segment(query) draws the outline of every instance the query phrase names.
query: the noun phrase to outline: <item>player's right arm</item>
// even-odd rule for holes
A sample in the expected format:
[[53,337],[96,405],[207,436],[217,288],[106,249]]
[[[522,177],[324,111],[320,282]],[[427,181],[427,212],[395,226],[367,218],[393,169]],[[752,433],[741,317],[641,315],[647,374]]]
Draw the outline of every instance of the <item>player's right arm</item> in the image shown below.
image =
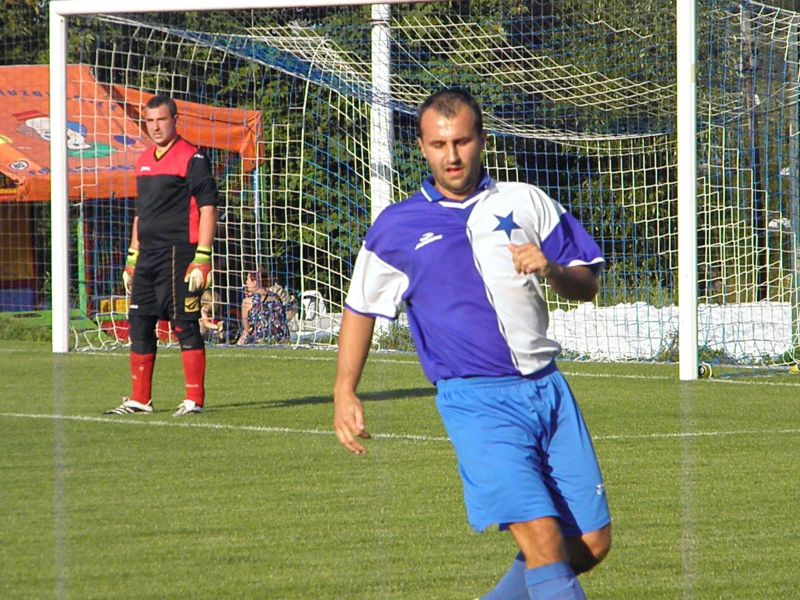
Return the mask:
[[339,335],[336,378],[334,388],[334,429],[338,440],[349,452],[360,455],[367,451],[357,439],[365,439],[369,437],[365,425],[363,405],[355,393],[369,352],[375,321],[373,317],[359,314],[345,309]]

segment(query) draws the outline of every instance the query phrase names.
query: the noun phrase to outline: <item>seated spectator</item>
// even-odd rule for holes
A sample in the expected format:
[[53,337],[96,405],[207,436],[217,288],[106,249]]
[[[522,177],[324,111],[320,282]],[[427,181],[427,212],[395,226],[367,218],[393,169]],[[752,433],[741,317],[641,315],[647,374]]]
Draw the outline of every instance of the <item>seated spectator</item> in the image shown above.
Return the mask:
[[201,297],[201,315],[199,321],[200,332],[206,342],[217,342],[222,340],[224,336],[224,323],[218,316],[219,296],[210,290],[205,290]]
[[289,296],[287,292],[284,287],[275,282],[272,278],[267,277],[265,280],[265,288],[268,293],[270,293],[279,299],[284,306],[287,303]]
[[241,312],[241,335],[237,341],[237,345],[282,341],[288,340],[289,336],[284,299],[289,297],[285,289],[274,283],[264,270],[259,270],[247,273],[244,286],[244,296]]
[[284,304],[286,315],[287,322],[293,320],[297,315],[297,300],[294,294],[290,293],[289,292],[287,300]]

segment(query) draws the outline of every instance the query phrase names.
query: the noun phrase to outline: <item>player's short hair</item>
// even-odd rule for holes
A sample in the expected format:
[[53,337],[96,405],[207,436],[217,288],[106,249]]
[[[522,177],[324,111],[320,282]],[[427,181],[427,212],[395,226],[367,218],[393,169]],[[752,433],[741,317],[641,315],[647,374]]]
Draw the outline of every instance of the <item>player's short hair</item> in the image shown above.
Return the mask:
[[155,95],[147,102],[146,107],[148,109],[155,109],[163,106],[167,106],[171,117],[176,117],[178,113],[177,105],[171,97],[164,95]]
[[427,110],[432,109],[444,116],[450,118],[454,117],[463,106],[468,106],[475,116],[475,124],[478,135],[483,133],[482,111],[479,104],[469,91],[463,88],[454,87],[441,90],[429,96],[420,106],[417,112],[417,121],[418,137],[422,137],[421,121],[424,114]]

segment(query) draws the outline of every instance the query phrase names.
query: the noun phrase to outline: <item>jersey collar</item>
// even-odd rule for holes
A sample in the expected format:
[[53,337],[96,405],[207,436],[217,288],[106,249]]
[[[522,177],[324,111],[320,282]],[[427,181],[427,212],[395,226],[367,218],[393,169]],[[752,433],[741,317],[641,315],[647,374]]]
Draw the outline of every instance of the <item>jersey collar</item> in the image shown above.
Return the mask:
[[[421,194],[430,202],[436,202],[459,203],[458,201],[451,199],[442,194],[435,186],[434,176],[430,175],[422,182]],[[460,202],[467,203],[476,196],[482,192],[494,186],[494,181],[484,170],[483,175],[476,189],[471,195]]]

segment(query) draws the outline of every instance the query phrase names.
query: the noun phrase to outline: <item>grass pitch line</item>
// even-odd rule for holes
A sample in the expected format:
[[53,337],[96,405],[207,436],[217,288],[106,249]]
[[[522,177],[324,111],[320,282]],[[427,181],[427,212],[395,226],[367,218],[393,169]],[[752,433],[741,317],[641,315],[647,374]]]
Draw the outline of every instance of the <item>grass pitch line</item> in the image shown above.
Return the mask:
[[[158,420],[146,415],[119,417],[114,416],[108,417],[97,416],[12,413],[2,412],[0,418],[42,419],[109,424],[216,430],[221,431],[240,431],[264,433],[335,436],[333,430],[305,429],[250,425],[237,425],[217,423]],[[800,428],[771,430],[744,430],[633,434],[616,434],[593,436],[593,441],[655,440],[662,439],[682,439],[760,435],[793,435],[800,434]],[[450,442],[446,436],[432,436],[409,434],[381,433],[372,433],[371,438],[405,441],[434,442]]]
[[[304,429],[264,426],[232,425],[228,424],[156,420],[144,415],[121,417],[97,417],[81,415],[62,415],[40,414],[10,413],[0,413],[0,417],[28,419],[46,419],[81,422],[164,427],[173,427],[195,429],[242,431],[264,433],[277,433],[309,435],[335,436],[333,430]],[[440,436],[430,436],[407,434],[376,433],[370,436],[374,439],[391,439],[411,441],[438,442],[448,442],[448,438]]]
[[713,431],[683,432],[669,433],[633,434],[607,435],[593,436],[593,440],[600,441],[633,440],[638,439],[646,440],[667,439],[685,439],[709,437],[724,437],[758,435],[785,435],[800,434],[800,428],[794,428],[790,429],[768,430],[747,430]]

